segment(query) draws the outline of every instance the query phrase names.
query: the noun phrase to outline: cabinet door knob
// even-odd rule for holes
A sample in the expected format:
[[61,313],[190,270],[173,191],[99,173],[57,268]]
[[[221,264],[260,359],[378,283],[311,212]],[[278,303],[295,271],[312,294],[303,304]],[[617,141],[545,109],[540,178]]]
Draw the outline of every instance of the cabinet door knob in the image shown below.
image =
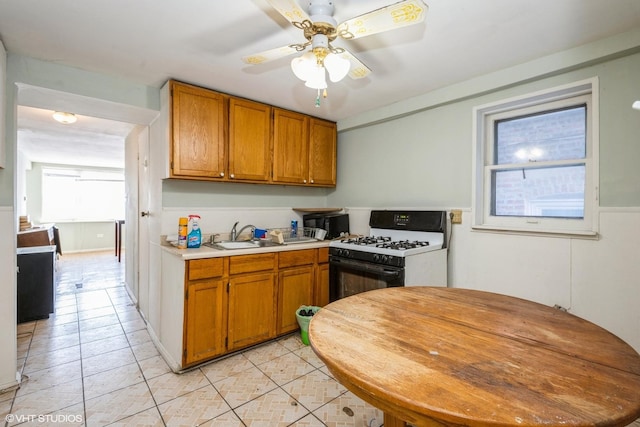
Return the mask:
[[231,179],[235,178],[234,174],[230,174],[230,178],[233,178]]
[[220,177],[224,177],[224,172],[220,172]]
[[303,183],[305,183],[306,185],[307,181],[306,178],[305,180],[304,178]]
[[313,184],[314,183],[314,179],[311,179],[310,182],[311,183]]
[[141,213],[141,217],[150,216],[150,212],[148,211],[142,211]]

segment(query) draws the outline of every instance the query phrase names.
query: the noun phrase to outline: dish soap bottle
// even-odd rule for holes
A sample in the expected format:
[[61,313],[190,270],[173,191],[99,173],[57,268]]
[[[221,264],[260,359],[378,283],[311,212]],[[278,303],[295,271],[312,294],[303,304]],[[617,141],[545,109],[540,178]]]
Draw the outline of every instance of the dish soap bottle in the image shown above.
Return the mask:
[[191,224],[190,231],[188,235],[187,242],[187,248],[200,248],[202,239],[201,232],[199,225],[200,216],[196,215],[189,215],[189,221]]

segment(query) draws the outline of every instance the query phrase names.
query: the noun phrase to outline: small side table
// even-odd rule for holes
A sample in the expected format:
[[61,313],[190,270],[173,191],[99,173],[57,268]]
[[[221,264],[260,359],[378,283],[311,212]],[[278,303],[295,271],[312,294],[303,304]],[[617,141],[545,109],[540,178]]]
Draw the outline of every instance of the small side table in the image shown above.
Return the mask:
[[118,262],[121,262],[121,256],[122,236],[122,227],[125,223],[125,220],[115,220],[115,254],[118,258]]

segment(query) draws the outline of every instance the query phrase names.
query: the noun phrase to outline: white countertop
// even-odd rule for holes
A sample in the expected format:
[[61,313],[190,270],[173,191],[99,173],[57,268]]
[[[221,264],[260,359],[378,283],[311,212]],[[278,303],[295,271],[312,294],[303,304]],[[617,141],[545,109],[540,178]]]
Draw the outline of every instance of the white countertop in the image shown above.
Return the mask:
[[307,243],[300,243],[243,249],[216,249],[205,246],[198,248],[179,249],[168,244],[162,244],[161,247],[164,251],[180,257],[184,260],[219,257],[265,253],[298,250],[328,247],[330,242],[329,240]]

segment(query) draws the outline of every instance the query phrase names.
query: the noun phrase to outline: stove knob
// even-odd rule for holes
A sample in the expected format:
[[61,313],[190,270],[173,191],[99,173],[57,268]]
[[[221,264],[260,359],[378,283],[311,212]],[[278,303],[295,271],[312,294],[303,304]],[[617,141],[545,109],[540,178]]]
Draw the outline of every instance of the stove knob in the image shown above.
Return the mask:
[[373,261],[376,262],[380,262],[381,255],[377,254],[374,254],[373,257]]
[[389,259],[389,256],[385,255],[382,256],[382,261],[385,263],[387,263]]

